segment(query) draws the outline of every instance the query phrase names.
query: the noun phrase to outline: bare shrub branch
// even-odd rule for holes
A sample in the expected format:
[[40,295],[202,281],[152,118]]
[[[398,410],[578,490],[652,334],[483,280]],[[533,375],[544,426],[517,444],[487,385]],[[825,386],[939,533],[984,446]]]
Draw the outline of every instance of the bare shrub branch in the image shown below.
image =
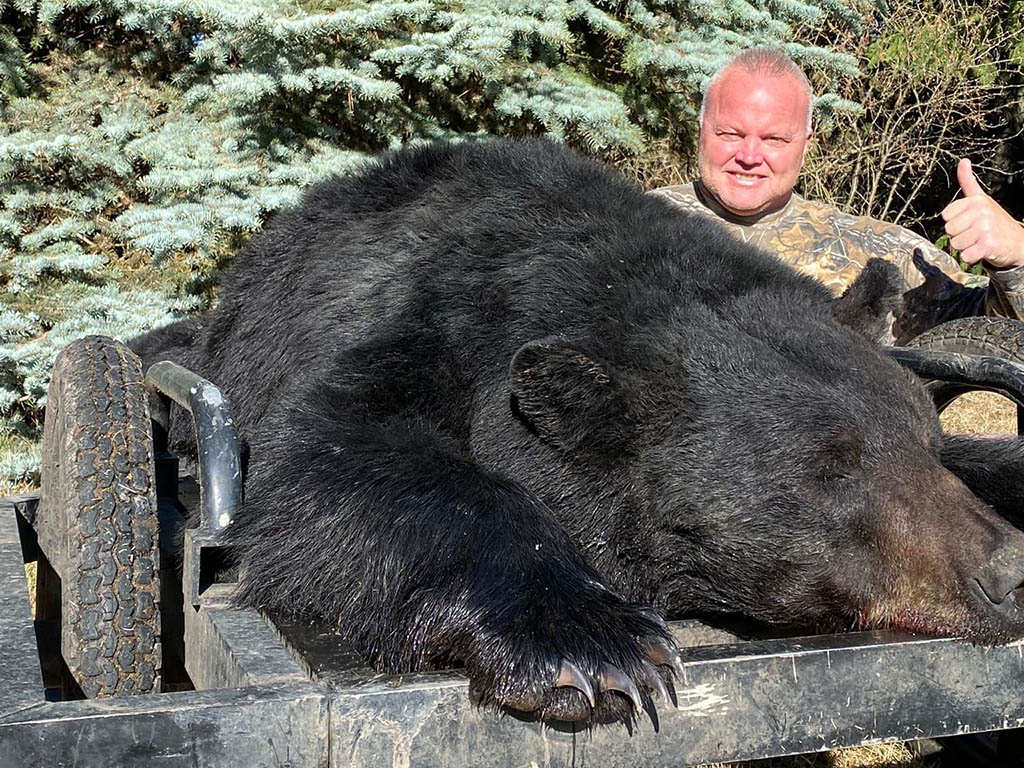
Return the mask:
[[920,3],[891,3],[889,15],[859,35],[847,34],[836,47],[856,56],[865,75],[842,82],[837,89],[841,96],[863,105],[862,115],[839,115],[821,131],[806,161],[801,190],[809,197],[831,203],[851,213],[883,219],[931,233],[941,228],[935,217],[939,208],[937,195],[949,193],[952,169],[960,157],[970,157],[977,168],[990,172],[998,170],[1000,145],[1015,134],[1014,116],[1021,107],[1020,64],[1010,57],[1020,33],[1019,25],[1011,23],[1008,4],[999,0],[926,0]]

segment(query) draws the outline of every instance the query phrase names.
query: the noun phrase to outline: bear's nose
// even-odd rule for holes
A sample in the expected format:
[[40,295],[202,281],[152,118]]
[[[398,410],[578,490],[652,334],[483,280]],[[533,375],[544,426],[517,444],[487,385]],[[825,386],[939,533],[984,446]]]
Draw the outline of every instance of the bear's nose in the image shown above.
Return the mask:
[[1017,547],[1005,546],[995,553],[989,561],[975,576],[975,581],[985,599],[1001,612],[1017,612],[1024,609],[1024,555]]

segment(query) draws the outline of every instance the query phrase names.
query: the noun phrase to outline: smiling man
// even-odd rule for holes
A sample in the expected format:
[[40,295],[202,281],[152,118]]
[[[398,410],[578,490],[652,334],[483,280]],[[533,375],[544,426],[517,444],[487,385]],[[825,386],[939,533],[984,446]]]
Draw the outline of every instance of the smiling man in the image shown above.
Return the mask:
[[799,271],[821,280],[837,295],[848,287],[871,257],[881,257],[897,264],[906,285],[905,311],[896,321],[887,342],[906,340],[940,322],[956,317],[985,314],[1024,318],[1024,269],[1018,266],[1023,260],[1001,262],[1002,270],[986,263],[988,279],[963,272],[952,258],[921,237],[901,227],[866,217],[854,217],[826,204],[806,200],[793,191],[812,135],[812,90],[802,70],[785,55],[773,49],[755,48],[737,55],[719,69],[706,86],[700,114],[699,179],[692,184],[662,188],[652,191],[685,210],[715,217],[740,238],[776,255]]
[[727,211],[736,217],[748,219],[781,210],[790,201],[812,133],[810,87],[799,68],[787,59],[773,56],[771,52],[754,50],[748,57],[755,63],[763,59],[769,64],[776,60],[776,69],[746,69],[741,58],[711,81],[702,106],[700,142],[700,186]]

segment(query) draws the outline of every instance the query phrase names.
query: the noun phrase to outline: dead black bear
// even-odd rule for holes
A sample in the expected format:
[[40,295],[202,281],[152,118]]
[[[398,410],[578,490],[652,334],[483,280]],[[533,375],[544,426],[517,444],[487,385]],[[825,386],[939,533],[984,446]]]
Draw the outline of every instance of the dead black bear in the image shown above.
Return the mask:
[[317,185],[236,261],[213,313],[135,340],[147,363],[170,357],[225,388],[251,448],[244,503],[230,534],[244,565],[242,601],[268,610],[331,622],[380,668],[399,671],[462,664],[482,700],[555,720],[622,717],[660,693],[676,652],[659,614],[729,612],[765,621],[834,627],[885,626],[992,641],[1024,632],[1014,590],[1024,581],[1024,538],[970,493],[938,460],[942,439],[934,411],[920,385],[865,338],[895,306],[897,276],[883,262],[872,263],[846,296],[833,302],[825,289],[697,219],[686,217],[604,168],[545,141],[497,141],[402,151],[353,176]]

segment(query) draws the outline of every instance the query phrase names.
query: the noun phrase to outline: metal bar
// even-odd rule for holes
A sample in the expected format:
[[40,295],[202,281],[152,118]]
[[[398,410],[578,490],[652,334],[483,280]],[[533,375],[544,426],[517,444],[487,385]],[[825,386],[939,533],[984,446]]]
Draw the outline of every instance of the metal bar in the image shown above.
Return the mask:
[[0,716],[44,700],[44,689],[24,567],[24,563],[14,500],[0,498]]
[[363,685],[334,689],[331,707],[331,765],[356,767],[386,764],[398,758],[420,767],[471,764],[478,767],[531,765],[678,766],[773,757],[893,740],[906,740],[1020,726],[1024,721],[1024,659],[1020,642],[997,648],[979,648],[959,640],[915,638],[897,633],[861,633],[857,634],[712,646],[685,650],[684,678],[675,685],[679,707],[658,706],[655,724],[644,716],[632,727],[554,728],[478,709],[469,699],[466,681],[450,674],[426,674],[367,680]]
[[675,687],[679,708],[658,707],[656,725],[643,718],[631,728],[619,725],[555,728],[479,708],[470,701],[465,679],[454,673],[378,676],[324,694],[309,684],[282,683],[247,688],[35,705],[0,717],[0,768],[10,765],[135,765],[159,758],[162,764],[234,766],[301,765],[535,766],[673,766],[809,752],[893,739],[908,739],[1014,726],[1024,720],[1024,676],[1020,643],[988,650],[953,640],[917,640],[889,632],[707,647],[687,650],[683,678]]
[[986,390],[999,392],[1015,402],[1019,407],[1024,405],[1024,365],[1000,358],[894,347],[885,350],[888,355],[925,380],[933,380],[928,386],[939,410],[962,393],[971,390]]
[[198,447],[199,482],[201,489],[201,528],[215,536],[228,526],[242,499],[242,475],[240,453],[240,443],[228,400],[215,385],[171,361],[161,361],[151,366],[145,376],[145,385],[162,393],[190,412],[193,418]]
[[278,685],[265,687],[172,693],[158,695],[45,703],[0,715],[0,768],[25,768],[29,766],[92,768],[157,765],[170,768],[323,768],[327,765],[328,701],[323,693],[307,686]]

